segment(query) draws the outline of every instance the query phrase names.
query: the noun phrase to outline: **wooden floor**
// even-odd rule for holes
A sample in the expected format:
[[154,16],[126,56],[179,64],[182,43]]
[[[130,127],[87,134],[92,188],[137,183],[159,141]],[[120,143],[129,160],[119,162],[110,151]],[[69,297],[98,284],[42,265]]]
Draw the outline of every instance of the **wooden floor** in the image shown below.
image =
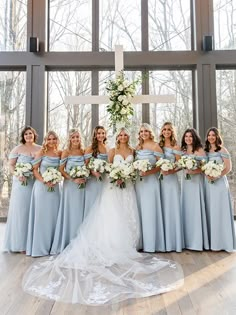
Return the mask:
[[[51,314],[56,315],[141,315],[178,315],[182,314],[191,315],[236,315],[236,253],[214,252],[201,252],[185,251],[181,253],[162,254],[158,256],[178,261],[183,267],[185,278],[185,285],[178,290],[167,293],[157,296],[135,300],[131,300],[110,306],[100,307],[89,307],[52,302],[37,298],[24,293],[21,288],[21,283],[22,277],[25,271],[34,259],[21,254],[12,254],[0,253],[0,315],[47,315]],[[4,234],[5,223],[0,223],[0,237],[1,245]]]

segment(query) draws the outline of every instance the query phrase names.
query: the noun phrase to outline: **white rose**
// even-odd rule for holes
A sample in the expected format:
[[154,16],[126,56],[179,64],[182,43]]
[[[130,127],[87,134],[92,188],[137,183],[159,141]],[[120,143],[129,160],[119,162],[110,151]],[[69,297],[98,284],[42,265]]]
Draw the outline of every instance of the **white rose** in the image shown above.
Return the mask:
[[127,112],[128,111],[124,108],[122,108],[121,112],[120,110],[121,115],[125,115]]
[[169,169],[169,168],[167,164],[163,164],[161,167],[162,170],[164,171],[168,171]]
[[193,164],[192,160],[188,160],[187,162],[186,160],[186,166],[188,170],[189,168],[189,170],[193,168]]

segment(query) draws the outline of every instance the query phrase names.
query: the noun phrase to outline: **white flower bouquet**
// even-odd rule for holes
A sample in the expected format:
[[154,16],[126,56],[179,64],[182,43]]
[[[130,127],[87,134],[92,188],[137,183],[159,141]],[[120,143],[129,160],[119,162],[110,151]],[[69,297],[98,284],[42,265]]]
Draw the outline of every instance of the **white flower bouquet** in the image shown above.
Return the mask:
[[[135,181],[136,179],[136,173],[134,167],[132,163],[122,163],[118,164],[113,164],[109,167],[111,168],[110,171],[109,176],[111,180],[110,182],[121,188],[121,189],[126,188],[126,182],[129,181]],[[119,185],[117,181],[121,181],[121,183]]]
[[141,80],[136,80],[130,83],[129,81],[125,79],[123,71],[121,71],[115,80],[109,80],[106,89],[107,90],[110,102],[107,106],[107,111],[110,115],[110,126],[116,126],[117,123],[121,123],[123,127],[124,126],[129,126],[131,122],[130,118],[134,115],[134,110],[131,101],[135,93],[136,86]]
[[[201,169],[205,174],[205,175],[216,178],[219,177],[224,169],[224,163],[218,163],[214,160],[215,161],[210,161],[204,164]],[[214,180],[210,180],[209,182],[213,184],[214,182]]]
[[[62,181],[62,176],[60,172],[57,168],[53,167],[48,167],[44,173],[42,175],[43,179],[45,183],[51,183],[55,185]],[[49,192],[53,192],[55,191],[54,187],[48,187],[47,191]]]
[[[104,160],[95,158],[92,157],[89,162],[88,167],[89,170],[93,170],[95,172],[99,172],[101,175],[105,173],[108,173],[110,170],[109,164]],[[99,181],[102,181],[102,176],[100,176],[96,179]]]
[[32,168],[32,164],[30,163],[16,163],[14,172],[14,176],[18,177],[25,177],[26,179],[21,182],[21,185],[26,186],[28,185],[27,180],[27,179],[31,177],[32,179],[33,175]]
[[150,160],[145,159],[143,160],[135,160],[137,161],[133,162],[133,166],[134,168],[137,172],[137,177],[139,177],[141,181],[142,179],[142,175],[141,177],[140,172],[146,172],[152,169],[152,166],[150,162],[148,161]]
[[[82,166],[75,166],[71,168],[69,173],[70,177],[74,179],[79,178],[88,178],[90,174],[90,170],[84,165]],[[82,184],[78,184],[78,188],[81,189],[85,188],[85,183],[80,183]]]
[[[160,158],[156,163],[156,167],[161,167],[159,168],[163,171],[167,171],[175,169],[176,165],[175,163],[170,161],[171,160]],[[163,180],[163,175],[164,174],[160,173],[159,178],[161,180]]]
[[[198,166],[198,164],[195,158],[190,156],[183,156],[178,160],[177,165],[177,166],[183,169],[190,170],[196,170]],[[188,180],[192,179],[191,178],[191,174],[186,173],[185,175],[185,179]]]

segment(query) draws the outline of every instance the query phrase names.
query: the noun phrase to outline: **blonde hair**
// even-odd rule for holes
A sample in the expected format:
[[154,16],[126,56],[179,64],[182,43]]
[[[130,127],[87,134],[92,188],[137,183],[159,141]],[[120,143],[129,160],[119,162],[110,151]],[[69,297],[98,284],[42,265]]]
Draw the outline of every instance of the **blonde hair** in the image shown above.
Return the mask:
[[74,128],[72,129],[70,129],[69,132],[67,140],[67,150],[69,150],[69,152],[72,148],[71,140],[72,136],[76,133],[78,133],[80,137],[80,142],[78,148],[79,149],[83,151],[84,151],[83,143],[80,131],[78,129]]
[[49,131],[48,131],[43,140],[42,147],[42,152],[45,153],[46,153],[48,149],[47,146],[47,141],[50,135],[52,135],[57,139],[57,143],[55,149],[54,147],[54,152],[57,153],[58,153],[58,149],[59,143],[60,142],[59,139],[58,135],[55,132],[51,130]]
[[119,149],[120,145],[118,138],[118,137],[123,130],[127,135],[128,137],[128,142],[127,144],[130,149],[131,149],[131,147],[129,143],[130,137],[130,132],[125,127],[121,127],[123,128],[120,128],[117,130],[115,140],[116,138],[115,148],[118,149]]
[[154,141],[155,141],[155,135],[151,126],[147,123],[143,123],[143,125],[142,123],[139,129],[138,136],[138,145],[142,150],[144,141],[140,136],[140,132],[143,127],[144,129],[149,131],[150,139]]
[[159,139],[160,139],[159,144],[160,147],[163,148],[165,144],[165,139],[162,133],[163,133],[163,130],[165,126],[169,125],[171,129],[172,134],[171,135],[170,139],[171,145],[173,148],[177,143],[177,137],[175,128],[171,122],[165,122],[161,128]]

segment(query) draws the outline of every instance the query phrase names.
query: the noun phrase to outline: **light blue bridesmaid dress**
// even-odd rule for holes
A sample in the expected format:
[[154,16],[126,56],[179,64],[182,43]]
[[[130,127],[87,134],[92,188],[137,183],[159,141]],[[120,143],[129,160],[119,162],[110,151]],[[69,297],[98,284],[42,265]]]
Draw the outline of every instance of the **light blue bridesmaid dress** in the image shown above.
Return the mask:
[[[57,221],[53,244],[51,250],[51,254],[57,254],[64,250],[64,249],[74,237],[75,237],[79,227],[83,220],[84,207],[85,189],[79,189],[77,184],[67,179],[64,179],[63,187],[60,205]],[[78,156],[70,156],[61,160],[60,164],[65,166],[65,170],[68,174],[71,168],[75,166],[80,166],[84,165],[84,155]]]
[[[165,241],[166,251],[174,251],[181,252],[184,245],[183,240],[183,230],[181,214],[180,199],[180,190],[177,173],[163,176],[163,180],[160,180],[161,190],[161,198],[163,214],[163,218],[165,235]],[[182,152],[171,149],[173,148],[164,147],[164,158],[170,160],[171,162],[175,162],[175,154],[182,155]]]
[[[26,254],[34,257],[41,256],[45,256],[50,254],[51,249],[54,237],[58,213],[60,201],[60,187],[58,183],[54,188],[56,190],[52,192],[47,191],[48,187],[40,181],[36,179],[33,187],[31,199],[29,219],[28,232]],[[58,168],[60,160],[60,157],[55,157],[43,156],[42,158],[34,160],[33,164],[41,163],[38,171],[42,174],[45,172],[48,167],[53,167]]]
[[[181,190],[181,205],[183,225],[184,240],[185,248],[192,250],[196,250],[201,251],[204,249],[209,249],[209,243],[207,229],[206,213],[205,202],[205,196],[204,174],[197,174],[191,175],[191,179],[187,180],[186,179],[183,171]],[[206,160],[207,156],[199,156],[191,154],[185,156],[189,156],[195,159],[198,163],[203,160]]]
[[[100,194],[102,189],[103,183],[104,182],[97,181],[97,180],[94,175],[90,175],[90,176],[86,183],[85,194],[85,202],[84,213],[84,217],[85,219],[88,214],[95,201]],[[108,155],[99,153],[96,158],[99,159],[107,161],[108,157]],[[88,159],[89,159],[92,157],[92,153],[90,153],[84,155],[85,160]]]
[[[5,237],[3,250],[6,251],[17,252],[21,252],[26,250],[27,235],[29,215],[31,195],[34,181],[33,177],[27,179],[27,186],[23,186],[17,177],[13,176],[12,190],[11,193],[9,208]],[[17,159],[16,163],[32,163],[33,157],[27,155],[19,154],[10,154],[8,159]]]
[[[138,208],[140,212],[142,232],[143,251],[148,252],[152,252],[159,251],[164,252],[165,250],[164,230],[163,223],[163,219],[161,202],[160,191],[160,184],[158,178],[158,174],[151,174],[153,175],[144,176],[142,180],[143,181],[137,180],[135,186],[136,194],[137,198]],[[148,159],[151,164],[155,166],[156,160],[156,156],[162,157],[163,155],[161,153],[152,151],[146,149],[142,150],[136,150],[136,160]]]
[[[209,183],[206,177],[205,181],[206,189],[206,207],[207,221],[209,240],[211,250],[224,250],[230,252],[236,249],[235,230],[234,228],[233,211],[230,194],[228,181],[226,176],[223,176],[215,181],[214,183]],[[207,155],[210,161],[214,160],[219,163],[223,163],[223,158],[230,158],[229,154],[224,153],[220,152],[208,152]]]

